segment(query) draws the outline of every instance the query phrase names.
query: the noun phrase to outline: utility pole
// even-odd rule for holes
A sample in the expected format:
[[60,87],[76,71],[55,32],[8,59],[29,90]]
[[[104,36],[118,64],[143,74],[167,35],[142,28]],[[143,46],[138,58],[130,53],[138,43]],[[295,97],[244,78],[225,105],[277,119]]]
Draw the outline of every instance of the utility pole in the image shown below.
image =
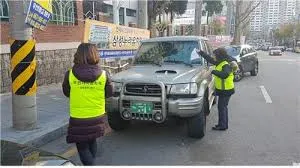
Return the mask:
[[194,26],[194,30],[195,36],[201,36],[201,26],[202,10],[202,0],[196,0],[195,9],[195,13]]
[[119,7],[120,9],[119,4],[119,0],[114,0],[112,1],[113,7],[113,20],[114,24],[120,25],[119,24]]
[[29,25],[25,24],[26,12],[24,12],[25,7],[24,7],[23,1],[8,1],[9,4],[10,32],[11,41],[10,39],[11,65],[12,91],[12,105],[13,127],[18,130],[31,130],[36,128],[37,122],[36,95],[36,71],[35,48],[35,41],[32,36],[32,29]]
[[144,0],[139,0],[138,3],[138,27],[140,28],[147,29],[148,27],[148,1]]

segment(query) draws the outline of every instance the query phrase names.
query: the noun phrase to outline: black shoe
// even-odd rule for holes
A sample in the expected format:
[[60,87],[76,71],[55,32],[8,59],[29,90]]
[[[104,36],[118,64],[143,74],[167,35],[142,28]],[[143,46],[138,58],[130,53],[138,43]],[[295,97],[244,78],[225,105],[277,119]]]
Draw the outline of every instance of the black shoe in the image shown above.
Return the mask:
[[223,128],[219,126],[212,127],[213,130],[217,130],[222,131],[226,130],[228,128]]

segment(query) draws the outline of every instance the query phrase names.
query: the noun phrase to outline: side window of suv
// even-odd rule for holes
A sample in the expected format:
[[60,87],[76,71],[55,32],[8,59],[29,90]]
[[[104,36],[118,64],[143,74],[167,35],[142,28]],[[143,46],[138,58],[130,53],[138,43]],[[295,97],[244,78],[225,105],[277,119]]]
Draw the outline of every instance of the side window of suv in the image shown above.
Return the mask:
[[241,53],[242,56],[246,55],[248,52],[247,53],[247,48],[244,48]]

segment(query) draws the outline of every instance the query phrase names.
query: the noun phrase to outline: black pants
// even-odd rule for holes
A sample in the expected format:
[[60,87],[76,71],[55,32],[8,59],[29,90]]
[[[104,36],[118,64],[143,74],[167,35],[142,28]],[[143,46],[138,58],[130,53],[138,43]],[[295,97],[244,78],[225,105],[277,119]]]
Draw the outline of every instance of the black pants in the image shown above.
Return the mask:
[[96,139],[91,141],[85,142],[76,143],[76,145],[80,158],[80,159],[84,166],[85,165],[94,165],[94,161],[96,157],[97,149],[97,144]]
[[219,95],[218,98],[219,99],[218,102],[218,111],[219,115],[218,126],[222,128],[228,128],[228,107],[227,107],[231,96],[229,96]]

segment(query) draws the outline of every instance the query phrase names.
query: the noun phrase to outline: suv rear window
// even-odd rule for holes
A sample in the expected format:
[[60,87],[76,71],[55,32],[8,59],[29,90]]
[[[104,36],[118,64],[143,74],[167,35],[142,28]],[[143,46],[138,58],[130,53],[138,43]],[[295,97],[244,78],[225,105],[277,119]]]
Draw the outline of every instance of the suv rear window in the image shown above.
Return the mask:
[[229,56],[236,57],[240,54],[241,48],[240,46],[228,46],[230,47],[225,47],[226,51]]
[[202,60],[195,51],[199,48],[199,44],[198,41],[167,41],[165,42],[144,42],[139,49],[135,58],[135,64],[143,64],[147,63],[149,64],[156,63],[160,61],[165,63],[169,63],[171,62],[175,63],[198,64],[202,64]]

